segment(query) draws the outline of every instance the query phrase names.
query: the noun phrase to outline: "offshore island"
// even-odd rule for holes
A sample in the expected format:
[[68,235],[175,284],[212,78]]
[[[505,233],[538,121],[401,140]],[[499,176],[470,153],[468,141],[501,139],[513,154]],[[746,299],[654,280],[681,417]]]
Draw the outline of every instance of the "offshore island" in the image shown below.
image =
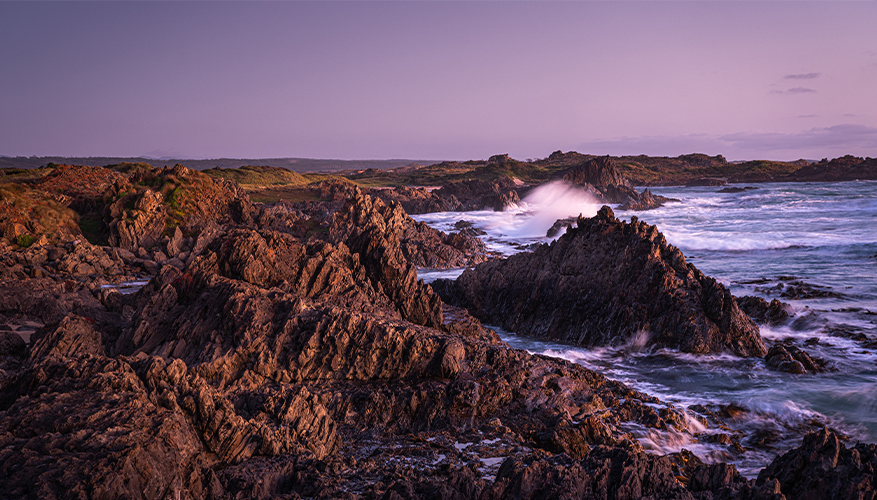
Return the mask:
[[[733,196],[766,190],[769,183],[844,185],[877,180],[877,159],[847,156],[819,161],[729,163],[722,156],[609,157],[557,151],[542,160],[519,161],[502,154],[483,160],[421,164],[341,165],[332,172],[299,172],[280,166],[155,165],[144,162],[65,164],[61,160],[2,158],[0,177],[0,498],[170,498],[521,499],[525,498],[692,499],[876,498],[877,447],[816,416],[787,426],[796,443],[780,447],[780,434],[740,425],[759,410],[728,402],[673,403],[578,362],[511,347],[511,335],[626,356],[654,351],[678,364],[710,357],[816,383],[839,369],[821,355],[820,339],[795,342],[762,333],[781,326],[808,332],[818,315],[786,302],[842,298],[850,292],[786,277],[745,284],[760,294],[737,296],[690,261],[650,220],[650,211],[682,201],[652,191],[663,185]],[[417,217],[425,214],[502,212],[526,204],[527,197],[549,184],[571,190],[600,207],[593,216],[567,214],[540,228],[547,240],[501,252],[485,243],[484,230],[461,215],[445,233]],[[877,349],[873,331],[820,322],[864,353]],[[734,463],[754,454],[766,457],[755,471],[742,473]],[[455,276],[422,280],[423,270],[459,270]],[[839,311],[867,319],[875,313],[859,307]],[[661,450],[651,445],[655,440],[685,444]]]

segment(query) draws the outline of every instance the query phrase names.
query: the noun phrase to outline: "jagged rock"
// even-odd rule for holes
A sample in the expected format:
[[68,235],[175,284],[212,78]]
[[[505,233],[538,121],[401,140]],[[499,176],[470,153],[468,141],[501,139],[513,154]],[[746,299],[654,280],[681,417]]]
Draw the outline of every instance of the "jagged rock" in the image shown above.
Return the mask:
[[102,275],[123,275],[124,262],[119,259],[114,259],[114,253],[108,253],[104,248],[91,244],[86,241],[81,241],[74,244],[67,253],[54,264],[59,272],[77,276]]
[[170,410],[153,398],[129,364],[124,361],[95,356],[75,359],[47,358],[20,375],[16,392],[5,391],[0,397],[4,401],[0,419],[0,481],[3,485],[3,495],[8,498],[177,498],[200,498],[212,472],[200,439],[182,412]]
[[819,373],[826,371],[826,364],[824,360],[811,358],[807,352],[791,344],[782,344],[778,343],[771,347],[765,356],[765,364],[769,367],[781,371],[798,374],[809,373]]
[[94,329],[94,321],[74,314],[68,314],[57,325],[47,327],[36,333],[32,338],[31,359],[36,360],[52,356],[56,357],[101,356],[105,355],[102,337],[100,333]]
[[168,242],[166,246],[167,254],[169,257],[173,257],[180,253],[183,237],[182,231],[180,229],[178,225],[174,231],[173,235]]
[[578,225],[550,245],[541,245],[532,253],[517,254],[503,261],[489,261],[465,272],[454,282],[438,279],[432,286],[446,301],[465,308],[485,323],[501,325],[508,330],[528,335],[559,340],[585,346],[618,345],[642,337],[646,344],[676,348],[686,352],[699,353],[728,351],[744,356],[762,356],[767,352],[755,324],[738,307],[734,299],[725,287],[686,262],[681,252],[668,244],[657,229],[633,218],[630,224],[616,219],[610,208],[604,206],[593,219],[578,219]]
[[788,310],[789,306],[774,298],[769,304],[765,299],[754,296],[745,296],[736,298],[738,306],[757,323],[775,326],[785,322],[790,316]]
[[2,282],[0,289],[0,313],[5,314],[21,315],[39,320],[45,325],[55,324],[59,322],[69,313],[73,312],[79,315],[104,320],[106,313],[98,300],[78,282],[68,280],[61,282],[50,279],[43,278],[39,279],[24,279],[11,282]]
[[524,458],[510,458],[505,461],[499,471],[496,482],[485,490],[480,498],[487,500],[521,498],[547,500],[562,498],[610,498],[619,500],[648,498],[661,499],[695,499],[674,476],[670,461],[665,457],[657,457],[620,448],[608,448],[600,446],[594,449],[582,459],[574,460],[564,455],[549,456],[534,454]]
[[560,233],[561,229],[565,230],[570,227],[574,225],[577,221],[577,217],[572,217],[570,218],[558,219],[548,230],[546,233],[546,237],[552,238],[556,236]]
[[150,248],[158,242],[165,227],[165,213],[162,204],[164,197],[159,193],[147,189],[137,200],[133,208],[136,214],[126,217],[124,212],[120,213],[120,219],[114,220],[110,223],[111,234],[109,240],[112,245],[120,247],[130,251],[135,251],[139,248]]
[[[236,183],[222,179],[215,179],[205,174],[178,165],[173,168],[144,170],[135,172],[129,179],[134,186],[145,185],[132,193],[119,188],[114,201],[108,205],[105,218],[110,230],[109,240],[112,245],[134,252],[141,248],[149,249],[163,241],[163,235],[172,228],[186,234],[196,234],[206,227],[218,224],[253,224],[258,213],[247,195]],[[172,245],[170,250],[180,250]]]
[[772,463],[760,472],[756,481],[756,485],[762,485],[774,480],[778,481],[783,494],[790,499],[824,499],[828,500],[854,498],[874,498],[877,494],[877,445],[860,443],[849,449],[843,444],[835,433],[825,429],[807,434],[804,439],[802,445],[774,459]]
[[424,188],[416,188],[405,186],[400,186],[390,189],[376,189],[370,190],[368,194],[374,197],[382,199],[388,204],[393,201],[399,202],[407,214],[420,214],[449,211],[456,211],[461,208],[461,204],[455,196],[451,195],[444,197],[440,197],[434,192],[429,191]]
[[406,219],[401,235],[400,244],[403,255],[408,262],[418,267],[433,268],[455,268],[472,266],[490,259],[486,246],[480,238],[473,234],[461,232],[446,234],[431,227],[425,223]]
[[619,203],[622,210],[646,210],[659,207],[669,201],[679,201],[653,194],[646,188],[643,193],[637,192],[618,170],[614,160],[606,156],[591,159],[554,174],[551,179],[557,181],[561,181],[569,185],[581,188],[594,196],[602,203]]
[[380,287],[394,303],[404,319],[422,325],[438,327],[442,324],[441,313],[441,302],[428,286],[417,280],[416,268],[404,258],[400,245],[405,222],[409,219],[400,205],[387,206],[382,202],[360,194],[346,203],[333,217],[329,233],[329,242],[345,242],[352,252],[357,253],[375,287]]

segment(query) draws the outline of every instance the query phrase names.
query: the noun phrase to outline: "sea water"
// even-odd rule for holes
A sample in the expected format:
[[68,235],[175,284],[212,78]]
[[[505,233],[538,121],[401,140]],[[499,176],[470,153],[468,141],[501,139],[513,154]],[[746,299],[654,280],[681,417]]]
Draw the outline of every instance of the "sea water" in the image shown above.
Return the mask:
[[[828,362],[831,372],[799,375],[770,370],[760,358],[740,358],[727,354],[695,355],[664,349],[645,349],[634,345],[615,348],[590,349],[538,340],[498,330],[503,339],[514,347],[571,360],[661,399],[678,408],[701,407],[724,413],[732,432],[741,434],[742,450],[692,440],[689,434],[630,428],[647,450],[664,453],[688,449],[707,462],[726,461],[736,464],[745,475],[752,476],[779,454],[799,444],[802,436],[811,430],[826,425],[855,440],[877,442],[877,181],[834,183],[763,183],[741,192],[723,194],[718,187],[675,187],[651,188],[654,193],[680,200],[653,210],[638,212],[615,211],[617,217],[629,220],[632,215],[658,227],[669,243],[680,248],[689,262],[727,286],[735,296],[754,295],[770,300],[776,298],[790,305],[793,318],[780,325],[759,327],[766,342],[787,341]],[[550,184],[535,189],[517,206],[505,211],[449,212],[414,216],[443,231],[451,231],[457,221],[466,220],[486,233],[482,238],[490,249],[507,255],[531,249],[533,244],[552,241],[544,234],[557,218],[595,215],[600,205],[580,192],[562,185]],[[425,281],[459,275],[463,270],[420,270]]]

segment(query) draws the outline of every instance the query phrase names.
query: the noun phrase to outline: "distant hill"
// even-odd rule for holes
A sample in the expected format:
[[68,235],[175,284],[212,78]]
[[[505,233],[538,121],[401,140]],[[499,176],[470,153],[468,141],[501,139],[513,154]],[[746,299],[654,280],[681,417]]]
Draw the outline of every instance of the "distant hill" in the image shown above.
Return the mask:
[[143,162],[157,167],[172,166],[178,163],[195,170],[203,170],[217,167],[222,168],[234,168],[251,165],[280,167],[299,172],[335,172],[344,170],[386,169],[402,167],[412,164],[427,165],[438,163],[437,161],[397,159],[383,160],[343,160],[292,158],[235,159],[227,158],[197,160],[189,159],[160,159],[125,157],[66,157],[50,156],[10,157],[0,156],[0,168],[16,168],[31,169],[45,166],[49,163],[74,165],[103,166],[125,163],[134,163]]

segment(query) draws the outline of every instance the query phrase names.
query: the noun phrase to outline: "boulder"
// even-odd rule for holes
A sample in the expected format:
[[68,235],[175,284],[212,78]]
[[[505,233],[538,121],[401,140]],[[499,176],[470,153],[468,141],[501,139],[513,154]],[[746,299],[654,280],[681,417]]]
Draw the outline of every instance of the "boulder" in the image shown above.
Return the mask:
[[487,262],[466,271],[456,281],[438,280],[432,286],[447,302],[463,307],[486,324],[495,324],[513,332],[586,346],[618,345],[631,342],[673,348],[692,353],[730,352],[743,356],[762,356],[767,352],[756,326],[738,307],[734,298],[725,287],[686,262],[681,252],[667,243],[656,228],[634,218],[630,224],[615,218],[611,209],[604,206],[593,219],[579,218],[577,225],[550,245],[540,245],[534,252],[517,254],[505,260]]

